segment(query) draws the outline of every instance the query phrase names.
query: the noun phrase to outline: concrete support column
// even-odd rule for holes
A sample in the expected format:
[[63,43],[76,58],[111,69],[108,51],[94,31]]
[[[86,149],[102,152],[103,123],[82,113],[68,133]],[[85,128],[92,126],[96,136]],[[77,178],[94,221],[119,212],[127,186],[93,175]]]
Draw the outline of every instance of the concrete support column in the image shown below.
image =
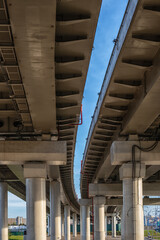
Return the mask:
[[24,166],[24,176],[26,179],[26,195],[27,215],[27,240],[46,240],[46,179],[45,181],[46,175],[46,165],[44,164],[27,164],[25,165]]
[[48,236],[50,236],[50,215],[48,215],[47,219],[48,217]]
[[116,217],[114,214],[112,217],[112,237],[115,238],[116,238]]
[[62,214],[61,217],[61,236],[64,237],[64,214]]
[[77,214],[75,213],[74,212],[72,216],[73,218],[73,237],[77,237]]
[[0,240],[8,240],[8,187],[7,183],[3,182],[0,182]]
[[51,239],[49,240],[57,240],[61,239],[61,209],[60,192],[60,183],[57,181],[51,181],[50,184],[50,212],[51,230]]
[[80,239],[83,240],[90,240],[90,206],[92,203],[90,199],[80,199],[80,227]]
[[105,240],[105,230],[104,226],[105,226],[104,222],[105,218],[104,208],[106,200],[106,198],[104,197],[94,197],[94,240]]
[[64,211],[65,225],[65,240],[70,240],[70,207],[67,205],[64,206]]
[[122,207],[121,218],[121,238],[124,239],[124,229],[125,227],[123,221],[123,209]]
[[107,233],[108,229],[107,228],[108,222],[108,218],[109,217],[105,216],[105,226],[106,236],[106,238],[108,234]]
[[142,188],[142,179],[145,175],[145,166],[144,164],[136,163],[136,165],[134,171],[134,178],[132,178],[133,171],[131,162],[126,164],[125,165],[124,163],[120,169],[120,179],[123,180],[123,222],[122,220],[123,228],[123,236],[122,240],[144,240],[144,223],[143,206],[143,202],[142,195],[143,197]]

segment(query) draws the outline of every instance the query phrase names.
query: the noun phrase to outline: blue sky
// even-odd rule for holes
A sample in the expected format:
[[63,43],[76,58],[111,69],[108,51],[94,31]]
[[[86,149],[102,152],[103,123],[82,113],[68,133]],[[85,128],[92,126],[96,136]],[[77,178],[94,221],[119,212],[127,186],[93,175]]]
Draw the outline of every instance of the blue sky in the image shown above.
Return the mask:
[[[83,106],[83,125],[79,126],[75,153],[74,168],[74,172],[75,188],[79,198],[80,196],[80,174],[81,162],[83,155],[84,149],[89,128],[91,121],[91,116],[93,115],[96,104],[100,90],[111,54],[114,45],[113,41],[117,36],[118,32],[128,1],[129,0],[103,0],[96,33],[94,44],[94,49],[92,53],[86,84],[84,93]],[[13,195],[9,193],[9,207],[8,216],[11,217],[21,216],[26,217],[26,212],[25,208],[26,206],[25,202]]]
[[103,0],[96,33],[94,44],[94,49],[92,53],[90,64],[85,87],[83,103],[83,125],[79,127],[78,131],[76,147],[74,163],[74,172],[75,188],[79,198],[80,196],[80,170],[81,166],[80,166],[86,142],[91,121],[91,118],[93,115],[98,98],[98,94],[100,91],[105,74],[108,64],[114,45],[113,41],[117,36],[122,20],[128,1],[129,0]]

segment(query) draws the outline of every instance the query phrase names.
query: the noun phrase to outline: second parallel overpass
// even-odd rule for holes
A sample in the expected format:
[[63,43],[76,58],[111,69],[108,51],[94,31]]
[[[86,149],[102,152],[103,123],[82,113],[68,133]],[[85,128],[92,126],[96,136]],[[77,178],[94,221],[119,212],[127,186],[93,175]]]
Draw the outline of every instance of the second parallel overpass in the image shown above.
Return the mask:
[[[97,219],[104,219],[103,212],[107,201],[106,214],[113,216],[113,226],[115,223],[115,219],[113,215],[117,212],[123,212],[122,221],[122,239],[144,239],[143,222],[143,213],[142,188],[143,182],[148,183],[152,182],[151,188],[158,186],[154,183],[159,181],[160,162],[159,149],[159,138],[160,112],[159,108],[160,96],[160,39],[160,2],[156,0],[130,0],[127,7],[115,44],[108,66],[91,123],[86,144],[82,163],[81,180],[81,195],[83,200],[93,196],[94,209],[95,239],[104,239],[104,224]],[[116,194],[116,189],[123,180],[123,198]],[[118,205],[112,204],[112,200],[123,202],[123,211]],[[141,154],[150,150],[150,154]],[[149,159],[144,158],[144,155],[150,157]],[[106,191],[110,185],[110,192]],[[154,153],[158,154],[156,159]],[[88,201],[88,206],[92,203]],[[151,191],[148,195],[147,196],[151,195]]]

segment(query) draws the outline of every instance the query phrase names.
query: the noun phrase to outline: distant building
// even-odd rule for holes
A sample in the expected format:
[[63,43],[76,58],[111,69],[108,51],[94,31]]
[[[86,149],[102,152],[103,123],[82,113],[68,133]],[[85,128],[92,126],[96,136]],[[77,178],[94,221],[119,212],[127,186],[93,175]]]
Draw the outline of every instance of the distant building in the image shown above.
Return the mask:
[[8,224],[11,225],[15,225],[16,223],[16,218],[8,218]]
[[23,218],[19,216],[17,216],[16,221],[16,225],[24,224],[23,223]]
[[147,218],[148,217],[144,216],[144,226],[147,226]]
[[22,225],[22,224],[26,225],[26,218],[25,218],[18,216],[16,217],[18,218],[8,218],[8,224],[11,225]]

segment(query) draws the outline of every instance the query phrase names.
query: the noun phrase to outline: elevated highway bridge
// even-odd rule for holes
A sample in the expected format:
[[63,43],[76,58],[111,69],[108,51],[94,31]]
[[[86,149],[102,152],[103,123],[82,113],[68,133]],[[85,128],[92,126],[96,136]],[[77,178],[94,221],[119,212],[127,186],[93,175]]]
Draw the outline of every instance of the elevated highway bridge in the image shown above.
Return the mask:
[[7,203],[7,189],[27,202],[27,240],[46,240],[46,205],[51,221],[51,240],[61,239],[61,218],[63,230],[63,218],[60,211],[64,211],[65,231],[64,230],[65,240],[70,239],[70,212],[73,212],[73,221],[74,237],[76,233],[77,214],[81,214],[81,240],[90,240],[90,206],[94,204],[94,240],[105,240],[105,231],[104,216],[112,216],[112,222],[113,236],[115,237],[116,214],[123,205],[122,216],[122,239],[129,240],[144,240],[143,221],[143,204],[159,204],[159,200],[148,198],[159,195],[159,173],[160,169],[159,154],[159,135],[160,61],[160,0],[129,0],[122,24],[119,31],[107,70],[93,117],[87,140],[82,164],[81,185],[81,200],[78,202],[74,188],[73,175],[74,154],[77,128],[81,121],[81,105],[86,77],[101,4],[101,0],[62,0],[58,1],[52,0],[26,0],[0,0],[0,163],[0,240],[8,240]]
[[50,212],[51,224],[51,239],[61,239],[61,202],[64,207],[65,219],[65,239],[70,239],[70,228],[69,223],[70,209],[74,214],[74,222],[76,222],[76,214],[79,214],[80,209],[74,187],[73,176],[74,154],[77,130],[77,128],[81,121],[81,105],[86,78],[101,4],[101,0],[57,0],[48,0],[44,1],[40,0],[17,0],[13,1],[9,0],[0,0],[0,165],[0,213],[0,240],[8,240],[7,203],[6,193],[8,184],[8,190],[27,202],[27,240],[46,240],[46,225],[45,221],[46,207],[45,203],[47,198],[47,211]]
[[[82,163],[81,186],[81,197],[87,201],[93,196],[94,209],[95,239],[105,239],[104,220],[100,223],[98,219],[104,219],[104,210],[107,205],[106,216],[113,216],[113,229],[115,226],[115,214],[122,210],[119,206],[118,201],[123,201],[122,220],[122,239],[128,240],[140,240],[144,239],[143,222],[142,179],[145,184],[151,183],[151,190],[156,186],[155,182],[159,182],[159,176],[160,168],[159,155],[160,151],[159,142],[160,108],[159,109],[160,93],[160,7],[160,0],[129,0],[127,8],[117,37],[114,41],[115,45],[108,66],[91,123],[87,139]],[[159,196],[159,192],[144,192],[147,197],[152,195]],[[123,181],[123,193],[119,194],[122,189],[121,184]],[[88,206],[92,203],[88,201]],[[117,201],[117,207],[114,202]]]

